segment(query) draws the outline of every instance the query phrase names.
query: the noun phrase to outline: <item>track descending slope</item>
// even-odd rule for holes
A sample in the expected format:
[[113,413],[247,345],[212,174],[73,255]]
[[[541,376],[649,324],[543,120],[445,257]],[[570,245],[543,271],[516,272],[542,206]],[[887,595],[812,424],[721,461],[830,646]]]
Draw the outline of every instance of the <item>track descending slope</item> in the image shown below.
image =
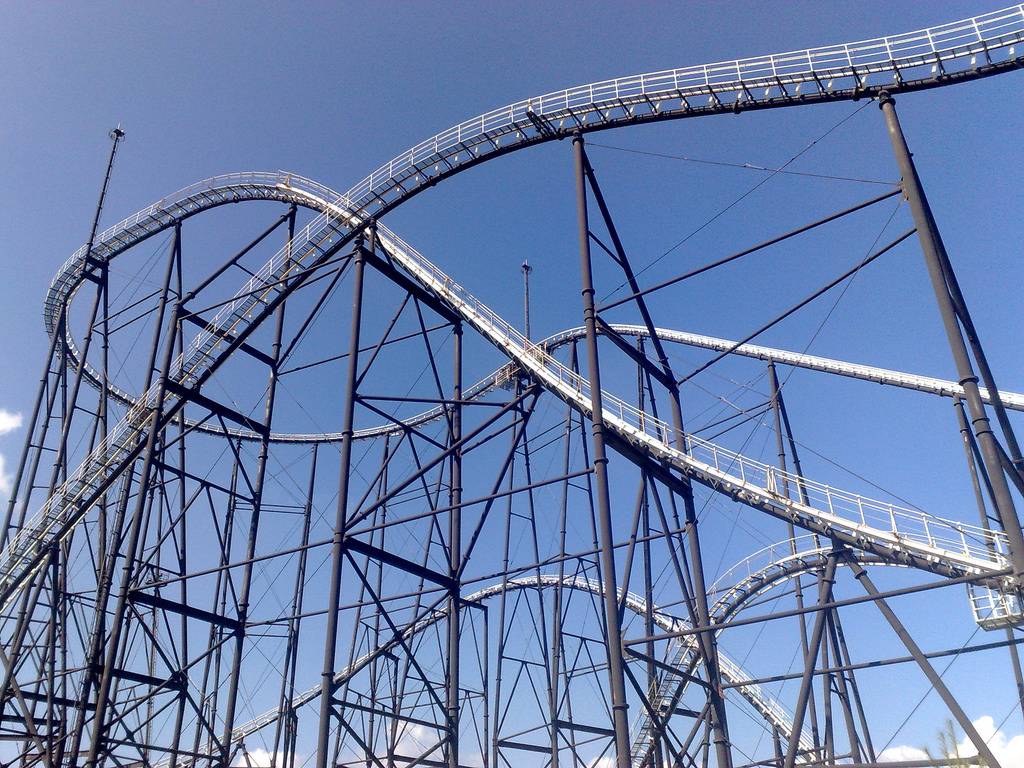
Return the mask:
[[[651,460],[667,463],[698,482],[773,515],[895,561],[907,563],[942,574],[975,574],[996,578],[1006,566],[1007,541],[1002,534],[849,493],[781,470],[728,450],[693,435],[685,435],[685,445],[673,445],[669,425],[608,392],[603,394],[605,424],[625,443],[630,444]],[[517,330],[390,231],[380,227],[378,236],[391,257],[424,287],[442,299],[449,307],[550,391],[587,416],[591,415],[590,382],[567,367],[540,346],[529,341]],[[806,504],[783,496],[784,479],[793,488],[803,488],[809,498]]]
[[[619,438],[655,462],[670,464],[696,481],[768,513],[874,553],[946,575],[977,574],[999,586],[1007,549],[1005,535],[847,492],[788,473],[688,434],[683,445],[672,445],[668,424],[607,393],[603,419]],[[351,213],[332,200],[326,187],[292,186],[286,194],[292,199],[306,197],[310,206],[324,211],[258,271],[169,367],[169,378],[184,387],[198,387],[241,340],[286,297],[287,277],[319,265],[344,242],[342,232],[358,225]],[[152,419],[167,418],[183,406],[185,400],[156,384],[136,400],[123,420],[50,497],[39,512],[9,542],[0,560],[0,597],[5,605],[40,563],[50,544],[63,539],[143,450]],[[590,382],[568,369],[540,345],[529,342],[522,334],[390,230],[378,226],[379,241],[395,263],[546,388],[583,414],[590,415]],[[805,489],[807,504],[783,496],[784,479],[792,487]],[[160,214],[153,212],[136,220],[144,222]],[[161,417],[153,413],[162,401]]]
[[345,206],[365,217],[377,217],[407,198],[449,176],[488,159],[538,143],[567,137],[576,131],[587,132],[647,122],[870,97],[882,90],[895,93],[934,88],[1024,67],[1024,3],[998,11],[895,36],[653,72],[592,83],[525,99],[464,121],[412,147],[372,172],[344,195]]
[[[144,454],[143,472],[148,472],[158,436],[185,406],[188,391],[197,391],[286,299],[333,259],[373,221],[439,181],[496,156],[574,134],[653,121],[871,97],[884,90],[896,93],[943,86],[1017,69],[1024,65],[1024,4],[997,12],[894,37],[633,76],[582,86],[517,102],[460,124],[400,154],[340,196],[311,181],[243,173],[205,189],[201,184],[148,208],[107,233],[92,252],[80,252],[59,273],[48,298],[47,318],[57,326],[90,258],[104,260],[199,210],[243,199],[258,199],[271,186],[270,198],[315,209],[321,213],[242,286],[177,357],[168,342],[157,383],[139,395],[117,392],[128,413],[12,537],[0,555],[0,605],[8,608],[43,562],[117,483],[132,484]],[[604,423],[614,449],[671,482],[680,474],[763,512],[844,543],[881,563],[911,566],[948,576],[968,576],[993,589],[1009,592],[1018,587],[1008,577],[1005,535],[847,492],[775,468],[691,435],[676,436],[666,423],[607,393],[600,413],[592,413],[590,383],[559,362],[544,345],[533,343],[396,235],[378,224],[379,244],[396,266],[508,358],[510,364],[581,414]],[[135,515],[125,549],[134,550],[140,514]],[[767,707],[763,714],[773,722],[782,716]],[[98,735],[106,714],[97,704]],[[232,694],[226,730],[234,723]],[[118,648],[115,634],[108,654],[112,660]],[[329,681],[335,667],[328,662],[324,679]],[[321,719],[321,737],[327,733],[328,718]],[[789,488],[800,489],[800,500],[792,499]],[[622,728],[616,723],[621,760]],[[479,384],[490,387],[503,373]],[[97,701],[108,702],[106,688]]]

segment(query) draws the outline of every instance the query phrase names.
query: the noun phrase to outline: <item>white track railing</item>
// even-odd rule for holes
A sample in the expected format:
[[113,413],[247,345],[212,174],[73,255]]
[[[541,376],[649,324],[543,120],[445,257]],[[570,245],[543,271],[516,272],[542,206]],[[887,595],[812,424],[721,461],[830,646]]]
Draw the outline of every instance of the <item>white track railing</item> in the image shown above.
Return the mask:
[[[579,126],[592,117],[598,122],[628,122],[634,105],[653,107],[661,101],[705,95],[716,101],[726,92],[750,93],[750,89],[776,89],[808,83],[828,89],[831,80],[852,79],[860,83],[869,75],[891,72],[895,89],[902,70],[924,66],[942,67],[943,62],[993,54],[997,50],[1006,50],[1011,58],[1016,54],[1013,46],[1024,40],[1024,5],[1018,5],[968,19],[889,37],[660,71],[596,82],[529,98],[464,121],[414,146],[373,171],[345,194],[353,210],[365,210],[395,189],[395,182],[412,178],[414,186],[420,182],[419,175],[432,176],[442,169],[433,165],[454,165],[500,149],[501,140],[511,135],[510,144],[525,141],[525,132],[535,130],[534,119],[557,121],[566,119]],[[613,119],[612,111],[626,116]]]
[[[339,201],[342,197],[320,183],[286,172],[235,173],[212,177],[188,186],[105,230],[95,241],[94,256],[107,258],[166,228],[185,215],[238,199],[281,200],[322,208],[324,201]],[[766,360],[948,397],[963,397],[963,388],[956,382],[749,344],[736,346],[734,341],[670,329],[657,329],[662,340]],[[59,331],[63,307],[67,307],[81,282],[85,261],[84,245],[65,262],[52,281],[44,306],[44,319],[47,331],[51,336]],[[340,433],[273,435],[271,439],[277,441],[306,442],[340,440]],[[537,343],[549,351],[582,336],[583,329],[574,327]],[[80,359],[72,328],[65,328],[65,341],[70,362],[76,366]],[[137,398],[108,381],[108,395],[130,407]],[[1024,395],[1006,391],[999,393],[1007,408],[1024,410]],[[481,394],[507,376],[508,371],[499,371],[480,382],[472,391]],[[356,431],[355,437],[360,439],[375,437],[397,428],[390,424]],[[613,328],[622,334],[647,335],[646,326],[615,324]],[[86,361],[84,372],[89,384],[98,387],[102,376]],[[260,439],[257,434],[246,429],[227,427],[228,434],[248,439]],[[419,424],[439,416],[441,409],[433,409],[408,423]],[[201,422],[195,425],[198,430],[219,433],[220,429]],[[981,397],[988,401],[987,389],[981,388]]]
[[[423,174],[431,164],[475,159],[500,148],[500,136],[521,134],[538,119],[597,119],[609,124],[631,121],[631,106],[704,93],[717,101],[719,91],[767,86],[766,95],[771,88],[814,81],[820,89],[821,78],[862,78],[873,73],[893,72],[898,81],[901,69],[972,57],[1007,48],[1012,58],[1015,45],[1024,39],[1024,4],[966,20],[892,37],[619,78],[546,94],[495,110],[450,128],[387,162],[339,198],[320,185],[281,178],[280,174],[240,174],[217,178],[298,187],[332,203],[242,287],[171,366],[170,377],[187,387],[198,382],[226,336],[244,325],[278,288],[278,284],[360,223],[357,215],[401,185],[400,180]],[[639,441],[710,483],[722,483],[884,544],[979,571],[1000,568],[1005,562],[1006,538],[971,526],[831,488],[779,470],[689,435],[682,446],[674,445],[669,425],[606,393],[603,418],[626,439]],[[137,399],[124,418],[44,504],[40,511],[10,540],[0,559],[0,591],[10,597],[13,586],[23,583],[39,553],[89,511],[86,501],[108,478],[109,473],[139,449],[160,390],[155,385]],[[416,278],[457,307],[464,317],[519,363],[582,410],[589,411],[589,384],[529,340],[401,240],[382,228],[383,240]],[[121,232],[157,224],[175,204],[164,199],[101,234],[98,241],[116,246]],[[785,478],[793,489],[803,485],[811,499],[807,506],[782,497],[779,483]],[[53,282],[73,279],[85,249],[70,258]],[[179,199],[204,195],[204,190],[193,185],[176,194]],[[607,110],[623,110],[627,116],[613,120]]]
[[[727,484],[752,493],[763,502],[803,514],[896,549],[905,548],[938,561],[955,560],[958,567],[979,571],[1000,569],[1005,563],[1007,547],[1004,535],[847,492],[788,473],[688,434],[682,446],[675,445],[673,431],[667,423],[606,392],[602,394],[605,421],[628,440],[639,442],[710,484]],[[283,280],[308,265],[360,223],[347,206],[348,199],[304,178],[281,174],[240,174],[229,177],[241,185],[248,179],[263,185],[271,179],[287,194],[309,197],[322,212],[258,270],[222,308],[172,365],[168,376],[185,387],[194,386],[214,361],[214,353],[227,337],[235,334],[271,299]],[[137,399],[122,420],[44,504],[39,513],[10,539],[0,561],[0,592],[10,596],[13,583],[26,577],[41,550],[57,535],[66,535],[72,522],[86,513],[85,502],[101,486],[111,471],[141,446],[147,423],[160,393],[156,384]],[[589,414],[591,399],[590,383],[535,344],[394,233],[379,224],[378,232],[382,245],[408,273],[453,308],[500,349],[568,401]],[[127,220],[138,225],[161,217],[173,203],[153,205]],[[809,498],[805,506],[781,494],[784,482],[792,495],[801,486]],[[174,196],[180,199],[195,195],[195,185]],[[132,226],[123,222],[107,232],[125,231]],[[81,268],[69,262],[65,275]],[[210,193],[217,194],[209,180]]]
[[[161,385],[158,381],[137,398],[121,420],[44,503],[42,507],[8,542],[0,558],[0,593],[9,601],[17,587],[38,567],[40,551],[67,534],[88,510],[88,500],[95,495],[119,465],[141,449],[153,411],[160,397]],[[337,198],[330,210],[316,217],[252,276],[171,364],[168,377],[184,387],[194,386],[214,361],[214,353],[225,340],[253,317],[261,305],[266,305],[280,288],[280,282],[323,253],[325,249],[345,234],[352,221],[343,211]],[[210,195],[223,195],[230,189],[250,183],[263,184],[272,183],[289,190],[286,174],[231,174],[187,187],[167,200],[154,204],[106,231],[96,241],[106,243],[116,241],[117,234],[135,227],[152,225],[175,210],[180,203],[208,190]],[[54,282],[78,279],[85,257],[84,248],[67,261]],[[310,184],[315,191],[322,191],[322,186]]]
[[[999,570],[1007,564],[1007,543],[1005,535],[978,526],[933,516],[927,513],[838,489],[779,469],[687,433],[682,446],[674,445],[673,429],[667,424],[607,392],[601,394],[605,421],[628,440],[652,447],[688,472],[696,469],[707,479],[754,491],[761,499],[807,515],[858,536],[867,536],[889,548],[906,548],[932,558],[956,560],[959,566],[977,570]],[[395,234],[379,225],[380,240],[394,258],[425,287],[439,295],[496,345],[578,407],[589,414],[591,395],[589,381],[562,364],[539,345],[532,342]],[[808,498],[805,504],[795,500],[801,487]],[[788,496],[782,492],[788,485]]]
[[[953,381],[797,352],[752,344],[738,344],[732,340],[666,328],[657,328],[657,332],[662,342],[669,342],[794,366],[801,368],[950,398],[965,397],[963,386]],[[549,350],[583,336],[584,328],[571,328],[549,337],[542,342]],[[1004,405],[1009,409],[1024,411],[1024,394],[1000,390],[999,395]],[[649,333],[645,325],[615,323],[610,326],[620,334],[646,337]],[[988,392],[983,386],[979,391],[984,402],[991,402]]]

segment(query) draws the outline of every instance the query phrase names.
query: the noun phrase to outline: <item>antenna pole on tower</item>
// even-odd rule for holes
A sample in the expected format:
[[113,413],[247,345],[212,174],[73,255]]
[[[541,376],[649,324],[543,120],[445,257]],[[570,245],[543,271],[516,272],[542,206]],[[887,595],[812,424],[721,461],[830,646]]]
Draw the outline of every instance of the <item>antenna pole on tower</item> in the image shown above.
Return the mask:
[[119,142],[124,138],[125,134],[119,123],[117,127],[110,131],[109,135],[112,140],[112,144],[105,175],[91,228],[86,255],[88,259],[94,244],[99,222],[108,188],[114,162]]
[[531,340],[530,317],[530,304],[529,281],[529,276],[533,269],[529,264],[527,260],[524,260],[521,266],[521,270],[523,274],[524,288],[524,334],[527,340]]

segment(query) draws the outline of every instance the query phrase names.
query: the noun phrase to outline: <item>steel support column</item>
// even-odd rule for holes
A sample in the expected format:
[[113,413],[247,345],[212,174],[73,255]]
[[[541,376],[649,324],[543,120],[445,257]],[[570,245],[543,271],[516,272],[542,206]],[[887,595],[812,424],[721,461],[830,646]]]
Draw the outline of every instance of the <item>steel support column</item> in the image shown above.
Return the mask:
[[793,768],[800,745],[800,735],[811,692],[814,673],[821,650],[828,609],[823,607],[832,601],[832,591],[837,563],[837,551],[833,550],[829,555],[824,573],[819,583],[818,609],[809,642],[809,648],[805,653],[805,666],[794,712],[791,731],[783,768]]
[[879,98],[880,107],[885,117],[888,133],[901,174],[904,192],[911,209],[927,267],[958,374],[959,382],[963,388],[973,427],[992,486],[997,512],[1008,539],[1010,558],[1016,579],[1024,578],[1024,538],[1001,460],[1002,449],[993,432],[979,391],[978,380],[971,362],[947,279],[953,270],[944,257],[944,246],[895,110],[895,100],[884,91]]
[[447,758],[448,768],[458,768],[459,764],[460,613],[461,601],[459,585],[462,562],[461,510],[462,500],[462,351],[463,331],[461,325],[456,325],[453,332],[454,348],[453,356],[454,368],[450,438],[452,446],[450,470],[449,517],[449,572],[453,582],[448,601],[448,662],[446,692],[448,743]]
[[[768,373],[771,395],[770,399],[776,436],[776,446],[779,468],[783,473],[781,477],[782,484],[781,491],[786,498],[790,498],[790,494],[782,418],[783,409],[781,391],[774,362],[769,360]],[[820,747],[817,710],[813,689],[810,689],[807,702],[813,744],[816,750]],[[806,620],[800,615],[799,623],[801,648],[806,659],[809,652],[809,643]],[[794,596],[797,607],[802,610],[804,606],[803,581],[798,575],[794,583]],[[790,550],[793,555],[797,554],[795,525],[791,521],[787,521],[787,530],[790,540]]]
[[315,768],[327,768],[331,717],[333,709],[334,675],[342,567],[345,551],[344,545],[348,520],[348,500],[353,434],[353,426],[358,370],[360,330],[362,311],[365,258],[363,242],[357,242],[354,257],[352,312],[347,376],[343,405],[343,426],[340,453],[339,488],[332,545],[330,582],[325,633],[324,658],[321,679],[321,697]]
[[[622,269],[648,332],[658,360],[658,367],[653,366],[646,356],[638,352],[634,358],[648,375],[657,378],[668,390],[672,420],[674,445],[685,452],[686,446],[681,407],[680,391],[666,353],[596,177],[585,151],[581,146],[582,170],[589,184],[613,245],[614,252],[601,245]],[[728,768],[731,763],[724,702],[721,691],[721,676],[717,653],[717,642],[713,632],[701,632],[698,639],[707,677],[711,684],[708,689],[712,705],[708,718],[711,728],[719,768]],[[710,619],[692,486],[688,477],[682,475],[679,479],[685,510],[692,573],[695,620],[702,626],[708,626]],[[595,308],[595,319],[604,333],[627,353],[632,351],[605,322],[598,317]],[[587,236],[599,242],[590,231],[588,226]],[[652,406],[655,397],[652,389]]]
[[588,356],[588,375],[591,392],[591,416],[594,471],[600,545],[600,558],[603,581],[602,591],[608,640],[607,648],[616,767],[630,768],[630,748],[628,714],[623,666],[622,631],[618,609],[616,572],[605,440],[595,306],[588,217],[583,140],[581,133],[573,137],[576,184],[581,277],[581,289]]

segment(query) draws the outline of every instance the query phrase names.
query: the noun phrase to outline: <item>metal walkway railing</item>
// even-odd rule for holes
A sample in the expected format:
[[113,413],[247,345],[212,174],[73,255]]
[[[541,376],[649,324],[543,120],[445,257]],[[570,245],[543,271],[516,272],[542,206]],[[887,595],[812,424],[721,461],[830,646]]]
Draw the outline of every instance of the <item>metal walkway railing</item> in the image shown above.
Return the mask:
[[464,121],[420,143],[379,167],[345,193],[352,209],[364,216],[377,215],[418,188],[492,155],[564,135],[574,130],[589,130],[670,117],[727,112],[745,108],[857,97],[866,87],[883,85],[893,92],[983,75],[986,71],[1020,65],[1024,61],[1016,47],[1024,40],[1024,4],[913,32],[869,40],[639,74],[579,86],[525,99]]
[[[620,437],[658,459],[670,461],[681,471],[704,484],[725,491],[758,508],[818,531],[822,528],[897,561],[903,553],[918,558],[917,564],[939,566],[960,572],[982,574],[1000,572],[1007,564],[1007,540],[1001,533],[838,489],[779,469],[687,433],[681,446],[675,444],[670,426],[610,393],[602,393],[604,420]],[[539,345],[531,343],[522,334],[388,229],[378,226],[379,239],[395,261],[493,343],[558,396],[589,416],[592,407],[589,381],[567,368]],[[806,503],[792,499],[782,492],[785,485],[793,493],[802,488],[807,498]]]
[[[605,392],[603,418],[619,436],[661,460],[668,460],[694,479],[733,495],[769,513],[789,518],[813,530],[825,529],[895,559],[906,553],[918,558],[918,564],[984,575],[1005,567],[1007,544],[1002,534],[851,493],[789,473],[687,434],[682,445],[675,445],[668,424]],[[242,174],[226,178],[225,192],[212,188],[202,194],[223,195],[244,186],[247,179],[263,183],[272,178],[282,189],[282,200],[310,199],[322,212],[246,282],[172,364],[170,378],[187,387],[196,384],[210,365],[224,338],[236,333],[280,286],[279,280],[303,268],[360,223],[345,206],[345,198],[310,180],[273,174]],[[98,490],[128,457],[141,450],[146,425],[159,393],[156,384],[138,398],[119,423],[21,530],[11,538],[0,558],[0,594],[4,604],[38,564],[48,545],[65,537],[96,500]],[[377,225],[381,244],[401,267],[550,390],[583,412],[590,414],[590,382],[560,363],[539,344],[535,344],[386,227]],[[155,228],[176,202],[154,205],[100,236],[103,244],[134,226]],[[81,254],[67,263],[54,282],[72,281],[81,264]],[[802,488],[809,499],[805,505],[782,494],[784,482],[792,490]],[[175,197],[189,199],[192,187]]]

